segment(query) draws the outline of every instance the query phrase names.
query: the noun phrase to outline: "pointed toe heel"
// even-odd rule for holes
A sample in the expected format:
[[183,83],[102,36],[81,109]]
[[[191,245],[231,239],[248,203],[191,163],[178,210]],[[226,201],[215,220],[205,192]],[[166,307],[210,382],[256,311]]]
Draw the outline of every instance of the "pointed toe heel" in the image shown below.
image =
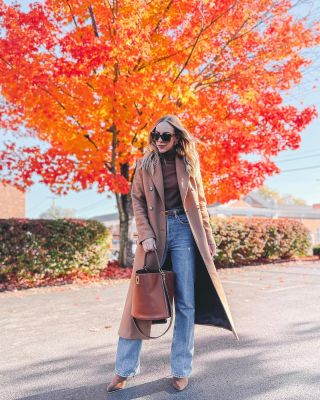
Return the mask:
[[174,389],[178,391],[182,391],[183,390],[187,387],[188,383],[188,378],[186,377],[179,378],[177,377],[172,377],[172,379],[171,384]]
[[128,378],[127,377],[123,377],[117,374],[115,374],[112,379],[110,383],[107,387],[107,392],[112,392],[118,390],[124,389],[126,386]]

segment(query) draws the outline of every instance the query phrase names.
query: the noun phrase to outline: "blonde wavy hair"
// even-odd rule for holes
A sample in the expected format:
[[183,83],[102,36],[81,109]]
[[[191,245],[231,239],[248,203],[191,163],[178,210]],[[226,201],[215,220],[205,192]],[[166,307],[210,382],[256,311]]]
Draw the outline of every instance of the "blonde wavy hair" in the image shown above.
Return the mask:
[[156,164],[160,161],[159,152],[151,136],[153,131],[160,122],[167,122],[172,125],[177,138],[176,151],[177,155],[185,158],[186,164],[186,170],[190,176],[196,177],[199,173],[200,169],[199,155],[197,149],[197,145],[200,141],[189,132],[183,125],[180,119],[174,115],[168,114],[157,120],[150,131],[148,137],[148,144],[145,149],[144,155],[140,163],[140,168],[145,170],[150,174],[154,174]]

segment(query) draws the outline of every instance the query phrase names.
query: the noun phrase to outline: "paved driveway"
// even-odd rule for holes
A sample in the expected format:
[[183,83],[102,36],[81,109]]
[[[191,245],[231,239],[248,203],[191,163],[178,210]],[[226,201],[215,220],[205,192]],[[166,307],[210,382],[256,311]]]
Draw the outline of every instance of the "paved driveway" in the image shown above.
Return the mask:
[[[220,328],[196,325],[193,373],[188,388],[179,394],[170,387],[169,353],[173,329],[160,339],[144,341],[141,355],[141,373],[129,381],[126,390],[107,394],[105,388],[112,376],[117,339],[117,330],[129,280],[111,284],[104,283],[33,289],[11,293],[0,293],[1,327],[1,367],[0,398],[4,400],[17,399],[47,400],[152,399],[164,400],[178,397],[183,399],[252,400],[320,400],[320,263],[297,264],[293,263],[229,269],[219,272],[227,294],[240,340],[236,341],[232,333]],[[161,332],[162,326],[153,326],[153,333]]]

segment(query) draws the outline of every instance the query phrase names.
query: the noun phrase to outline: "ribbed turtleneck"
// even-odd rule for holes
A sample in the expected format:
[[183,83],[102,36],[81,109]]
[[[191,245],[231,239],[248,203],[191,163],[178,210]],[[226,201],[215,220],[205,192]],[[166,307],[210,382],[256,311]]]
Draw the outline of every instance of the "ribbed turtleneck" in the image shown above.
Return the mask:
[[159,152],[159,156],[161,161],[161,165],[163,178],[164,191],[165,199],[165,210],[182,207],[181,197],[178,183],[177,181],[175,159],[176,155],[176,149],[174,145],[171,149],[163,153]]
[[176,149],[174,145],[172,148],[167,151],[162,153],[160,152],[159,151],[159,155],[161,159],[161,160],[170,161],[175,160],[176,153]]

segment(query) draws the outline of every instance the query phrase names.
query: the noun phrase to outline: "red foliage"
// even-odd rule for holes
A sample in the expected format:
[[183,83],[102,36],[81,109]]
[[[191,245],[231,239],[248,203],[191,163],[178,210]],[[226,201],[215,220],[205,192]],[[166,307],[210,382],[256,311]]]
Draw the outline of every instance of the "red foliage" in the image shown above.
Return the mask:
[[127,279],[131,277],[132,267],[124,268],[120,267],[117,261],[109,261],[106,267],[96,275],[91,275],[78,270],[74,270],[64,275],[55,278],[49,277],[45,277],[37,278],[36,276],[32,279],[18,279],[14,274],[8,276],[8,280],[4,283],[0,283],[0,291],[11,290],[18,290],[36,287],[52,286],[69,284],[74,283],[80,283],[97,282],[105,280],[122,279]]
[[[314,23],[289,12],[297,5],[291,0],[235,0],[193,2],[188,0],[148,2],[121,1],[116,7],[108,7],[104,1],[86,2],[80,0],[31,2],[29,11],[23,12],[17,1],[13,4],[0,0],[0,84],[1,90],[0,127],[9,137],[0,153],[0,171],[4,181],[22,189],[33,185],[33,173],[56,194],[66,194],[72,190],[78,191],[96,186],[99,192],[129,193],[134,163],[142,155],[151,122],[166,114],[177,114],[192,134],[202,142],[197,146],[200,153],[203,179],[208,202],[227,202],[262,185],[266,177],[281,172],[271,158],[284,150],[298,148],[301,140],[300,134],[318,114],[314,105],[302,109],[284,104],[283,93],[303,80],[302,70],[312,62],[306,56],[320,41],[319,22]],[[21,137],[36,137],[48,145],[48,149],[34,145],[27,146],[18,142]],[[242,158],[249,154],[260,156],[260,160],[251,162]]]

